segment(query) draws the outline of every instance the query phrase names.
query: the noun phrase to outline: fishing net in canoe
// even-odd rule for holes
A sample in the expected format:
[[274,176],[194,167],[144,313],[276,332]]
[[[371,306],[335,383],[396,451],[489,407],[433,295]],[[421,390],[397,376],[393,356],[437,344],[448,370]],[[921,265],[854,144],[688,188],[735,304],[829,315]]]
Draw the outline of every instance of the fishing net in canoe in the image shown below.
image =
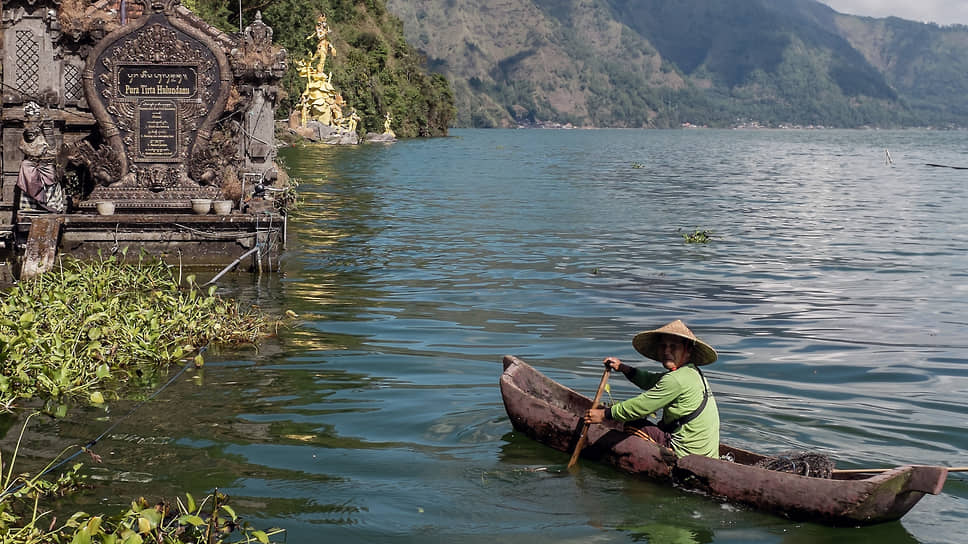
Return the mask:
[[819,453],[803,452],[785,452],[771,457],[767,457],[754,464],[756,466],[770,470],[797,474],[805,476],[830,479],[835,465],[828,456]]

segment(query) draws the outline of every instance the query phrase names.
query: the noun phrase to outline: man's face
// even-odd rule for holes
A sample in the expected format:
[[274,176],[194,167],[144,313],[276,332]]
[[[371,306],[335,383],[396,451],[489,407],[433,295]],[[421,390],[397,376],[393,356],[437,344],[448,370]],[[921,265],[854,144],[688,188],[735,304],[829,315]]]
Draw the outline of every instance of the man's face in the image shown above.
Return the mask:
[[657,344],[659,356],[664,367],[668,370],[675,370],[688,362],[691,354],[691,350],[681,338],[671,335],[660,335]]

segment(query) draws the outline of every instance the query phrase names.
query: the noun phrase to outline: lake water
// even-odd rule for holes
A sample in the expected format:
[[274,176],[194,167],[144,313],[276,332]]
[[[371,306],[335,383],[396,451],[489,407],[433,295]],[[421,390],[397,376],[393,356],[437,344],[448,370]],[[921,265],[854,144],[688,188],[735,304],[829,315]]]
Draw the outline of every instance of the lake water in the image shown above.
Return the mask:
[[[952,473],[942,495],[926,497],[900,522],[865,528],[836,529],[790,521],[661,486],[585,461],[575,475],[558,471],[569,459],[512,431],[498,390],[502,354],[515,354],[571,388],[593,395],[606,354],[655,368],[630,346],[633,334],[680,317],[721,356],[706,372],[720,404],[723,441],[767,453],[804,449],[829,454],[842,469],[905,464],[968,465],[968,171],[926,166],[927,162],[968,167],[968,133],[912,131],[548,131],[456,130],[447,138],[345,148],[296,148],[282,152],[302,195],[300,209],[290,218],[289,247],[279,277],[238,276],[222,290],[276,312],[295,310],[300,319],[258,350],[215,352],[201,371],[178,381],[97,446],[106,462],[91,469],[116,496],[100,491],[102,506],[125,505],[134,494],[224,491],[252,524],[287,528],[289,542],[623,542],[686,543],[963,542],[968,513],[968,476]],[[120,403],[107,414],[79,410],[57,426],[48,448],[90,439],[131,405]],[[610,394],[618,401],[637,389],[615,376]],[[709,244],[686,244],[683,233],[712,230]]]

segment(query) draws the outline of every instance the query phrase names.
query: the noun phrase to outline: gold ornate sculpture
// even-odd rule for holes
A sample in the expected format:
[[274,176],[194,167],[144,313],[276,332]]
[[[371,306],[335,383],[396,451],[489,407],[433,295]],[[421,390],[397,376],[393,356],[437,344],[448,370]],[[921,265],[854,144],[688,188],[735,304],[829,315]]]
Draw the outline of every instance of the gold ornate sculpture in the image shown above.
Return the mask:
[[301,122],[303,127],[312,119],[324,125],[338,128],[351,132],[355,130],[359,117],[354,120],[350,117],[344,117],[343,109],[346,105],[345,101],[332,83],[332,73],[325,73],[325,63],[328,56],[337,54],[335,48],[329,40],[330,29],[325,15],[321,14],[317,19],[315,30],[307,39],[318,39],[316,49],[312,57],[306,61],[295,61],[299,75],[307,79],[307,86],[300,98]]
[[316,60],[316,73],[324,73],[325,69],[325,63],[327,56],[331,53],[334,57],[336,53],[335,47],[328,39],[330,29],[325,14],[320,14],[317,19],[315,30],[314,34],[307,37],[307,39],[312,39],[315,37],[318,41],[316,50],[311,60]]
[[353,108],[350,115],[348,119],[348,128],[350,132],[355,132],[357,126],[360,119],[354,107]]
[[390,127],[392,119],[390,112],[389,111],[385,113],[384,130],[383,134],[391,137],[395,138],[395,134]]

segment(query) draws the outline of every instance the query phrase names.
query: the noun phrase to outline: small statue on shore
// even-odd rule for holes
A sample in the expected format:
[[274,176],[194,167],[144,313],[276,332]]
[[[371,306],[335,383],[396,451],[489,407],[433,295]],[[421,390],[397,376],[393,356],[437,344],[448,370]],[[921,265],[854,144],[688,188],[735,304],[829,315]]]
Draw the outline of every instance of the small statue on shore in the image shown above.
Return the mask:
[[347,127],[349,132],[355,132],[358,125],[360,118],[355,108],[353,108],[349,117],[348,118],[348,123]]
[[392,119],[391,114],[388,110],[385,115],[384,130],[383,134],[391,137],[395,138],[395,134],[390,127],[391,127],[391,123]]
[[331,101],[330,105],[331,117],[331,121],[330,125],[338,127],[342,126],[344,117],[343,118],[342,107],[346,104],[340,93],[335,93],[335,95]]

